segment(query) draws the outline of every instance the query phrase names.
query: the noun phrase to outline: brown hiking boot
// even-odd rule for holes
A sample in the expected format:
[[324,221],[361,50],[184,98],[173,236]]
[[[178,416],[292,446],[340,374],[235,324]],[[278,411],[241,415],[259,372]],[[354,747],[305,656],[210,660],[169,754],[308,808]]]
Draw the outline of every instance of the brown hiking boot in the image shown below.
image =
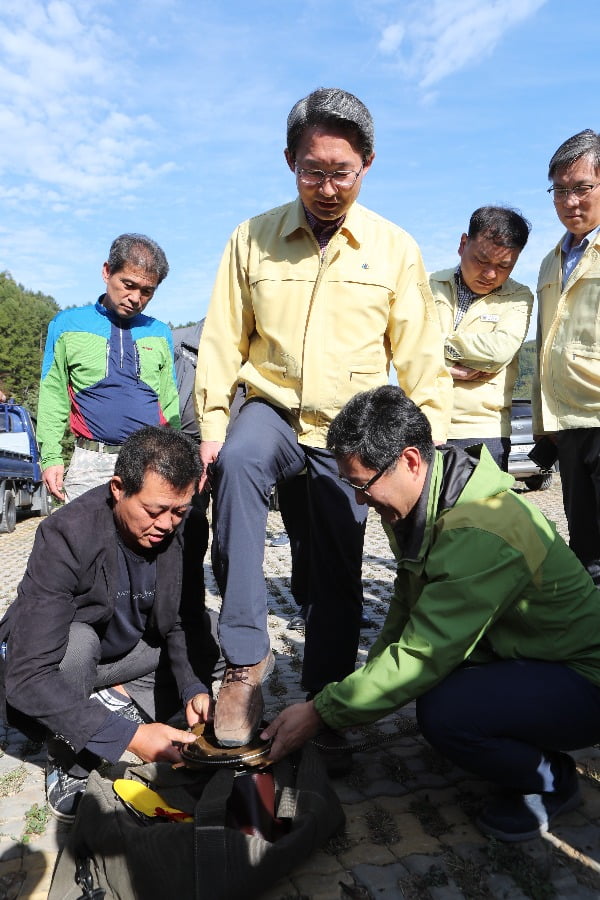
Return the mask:
[[222,746],[229,747],[243,746],[251,741],[260,725],[263,714],[264,704],[261,685],[273,671],[275,659],[270,650],[266,657],[258,663],[248,666],[227,666],[221,687],[217,699],[214,718],[214,731],[216,739]]

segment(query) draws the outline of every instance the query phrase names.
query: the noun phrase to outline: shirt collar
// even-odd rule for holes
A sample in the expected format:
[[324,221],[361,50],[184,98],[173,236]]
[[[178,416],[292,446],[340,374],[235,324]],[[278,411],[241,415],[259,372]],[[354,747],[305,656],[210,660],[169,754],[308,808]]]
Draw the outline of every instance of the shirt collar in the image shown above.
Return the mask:
[[311,213],[309,209],[303,204],[304,211],[308,224],[316,235],[324,233],[329,233],[333,234],[343,223],[345,219],[345,214],[337,219],[330,222],[325,222],[319,219]]
[[567,231],[561,243],[561,249],[566,255],[576,248],[581,248],[582,252],[597,238],[600,233],[600,225],[592,231],[578,242],[574,243],[575,239],[575,235]]
[[499,286],[488,292],[481,294],[472,291],[465,282],[463,278],[460,263],[456,269],[454,275],[458,292],[464,296],[470,296],[470,299],[487,296],[500,292],[504,286],[504,284]]
[[[299,229],[308,229],[312,230],[304,207],[299,197],[289,205],[287,213],[283,220],[280,233],[282,238],[288,238]],[[362,217],[363,209],[358,203],[353,203],[349,210],[341,222],[341,230],[348,234],[354,244],[359,247],[362,237]]]

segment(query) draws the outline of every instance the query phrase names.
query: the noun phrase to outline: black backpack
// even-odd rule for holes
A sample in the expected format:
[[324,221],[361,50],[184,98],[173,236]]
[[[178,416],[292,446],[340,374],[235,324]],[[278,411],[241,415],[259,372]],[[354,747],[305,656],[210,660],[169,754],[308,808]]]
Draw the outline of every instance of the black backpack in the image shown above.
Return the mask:
[[195,821],[186,823],[151,819],[147,825],[131,814],[112,789],[112,782],[93,771],[79,807],[75,823],[56,865],[48,900],[131,900],[163,900],[167,896],[186,900],[232,900],[257,898],[319,847],[344,825],[344,812],[315,748],[309,744],[302,751],[264,770],[273,776],[275,792],[275,827],[281,836],[269,841],[259,833],[245,834],[231,809],[236,780],[254,777],[251,772],[238,773],[225,767],[207,771],[175,770],[165,763],[130,768],[128,776],[144,781],[173,807],[192,813]]

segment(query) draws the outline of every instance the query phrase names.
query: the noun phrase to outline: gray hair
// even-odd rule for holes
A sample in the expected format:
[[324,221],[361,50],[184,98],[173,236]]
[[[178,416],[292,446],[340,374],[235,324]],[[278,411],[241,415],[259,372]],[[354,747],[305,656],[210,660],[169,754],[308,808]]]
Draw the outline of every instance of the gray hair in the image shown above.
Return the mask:
[[124,443],[117,458],[114,474],[121,479],[125,496],[132,496],[140,492],[147,472],[152,471],[177,490],[183,490],[193,483],[196,487],[203,470],[196,444],[186,435],[168,426],[145,426],[132,434]]
[[356,457],[365,468],[377,470],[394,467],[405,447],[416,447],[425,461],[429,463],[433,459],[434,449],[430,424],[423,412],[409,399],[401,388],[389,384],[356,395],[346,404],[330,425],[327,440],[327,447],[337,458]]
[[337,88],[319,88],[296,103],[288,115],[287,124],[287,149],[292,159],[295,160],[299,143],[303,134],[307,128],[318,126],[329,126],[347,136],[348,140],[361,156],[364,163],[372,157],[374,149],[374,126],[371,114],[365,105],[351,93]]
[[485,206],[475,210],[470,219],[468,233],[468,239],[475,239],[480,233],[488,237],[493,243],[506,248],[517,248],[521,251],[527,242],[531,227],[531,223],[523,217],[520,211],[507,207],[499,206]]
[[591,129],[586,129],[569,138],[561,144],[552,157],[549,164],[548,179],[552,180],[554,175],[570,167],[582,157],[589,156],[595,170],[600,170],[600,135]]
[[165,253],[157,243],[145,235],[134,233],[127,233],[119,236],[112,243],[107,261],[110,274],[114,274],[123,270],[127,263],[157,277],[157,283],[160,284],[168,274],[169,268]]

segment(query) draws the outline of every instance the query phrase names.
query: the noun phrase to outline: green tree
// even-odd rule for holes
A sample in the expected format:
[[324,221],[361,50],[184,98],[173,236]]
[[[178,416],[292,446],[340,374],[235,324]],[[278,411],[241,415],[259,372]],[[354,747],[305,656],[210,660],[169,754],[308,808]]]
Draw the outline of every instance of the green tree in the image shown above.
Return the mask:
[[532,383],[536,365],[536,344],[534,340],[524,342],[519,353],[519,374],[514,386],[513,397],[531,399]]
[[0,385],[5,393],[35,413],[37,405],[42,356],[49,322],[60,309],[53,298],[39,292],[35,293],[16,283],[8,271],[0,272]]

